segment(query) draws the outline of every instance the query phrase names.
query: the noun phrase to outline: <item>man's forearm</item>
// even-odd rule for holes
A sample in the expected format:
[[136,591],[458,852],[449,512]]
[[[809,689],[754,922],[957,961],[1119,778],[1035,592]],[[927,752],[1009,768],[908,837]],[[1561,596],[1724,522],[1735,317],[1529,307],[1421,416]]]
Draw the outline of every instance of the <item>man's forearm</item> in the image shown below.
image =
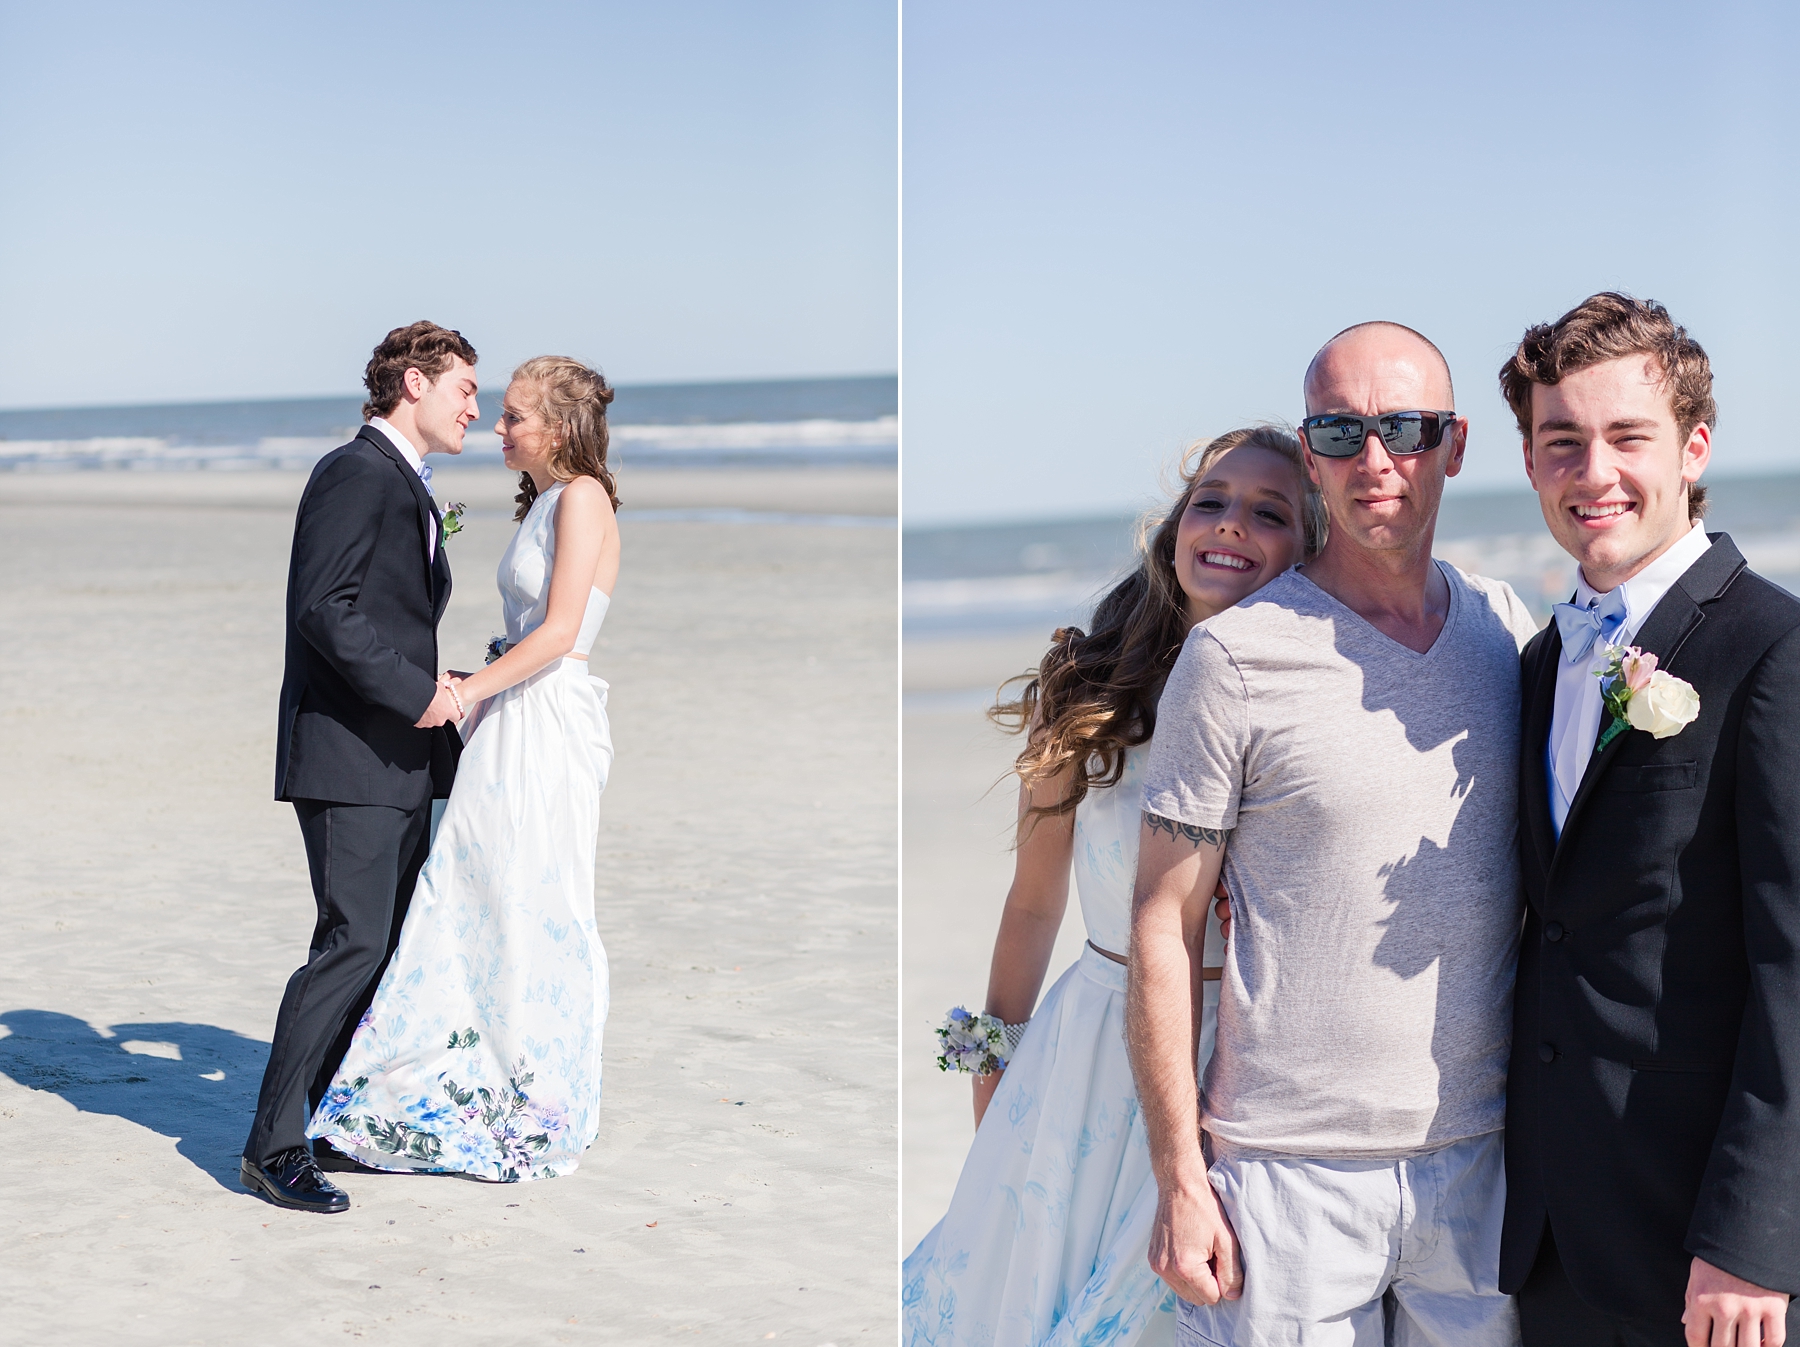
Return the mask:
[[383,642],[371,623],[349,604],[337,603],[301,610],[296,619],[296,630],[364,701],[416,720],[428,707],[436,694],[436,675],[416,666],[398,651]]
[[1198,1113],[1188,958],[1178,928],[1171,934],[1163,922],[1134,920],[1127,992],[1128,1045],[1134,1078],[1143,1110],[1153,1166],[1159,1186],[1186,1186],[1205,1168],[1198,1141]]
[[1205,909],[1222,863],[1226,831],[1196,828],[1146,812],[1141,837],[1137,893],[1134,898],[1127,996],[1128,1047],[1158,1183],[1165,1188],[1204,1182],[1205,1163],[1199,1142],[1194,997],[1198,930],[1203,928]]
[[1206,1305],[1241,1295],[1244,1276],[1236,1236],[1210,1185],[1200,1142],[1195,1058],[1197,1018],[1193,1006],[1199,983],[1194,974],[1206,912],[1223,860],[1224,830],[1200,828],[1146,812],[1140,832],[1127,986],[1128,1045],[1159,1194],[1148,1256],[1151,1268],[1181,1298]]

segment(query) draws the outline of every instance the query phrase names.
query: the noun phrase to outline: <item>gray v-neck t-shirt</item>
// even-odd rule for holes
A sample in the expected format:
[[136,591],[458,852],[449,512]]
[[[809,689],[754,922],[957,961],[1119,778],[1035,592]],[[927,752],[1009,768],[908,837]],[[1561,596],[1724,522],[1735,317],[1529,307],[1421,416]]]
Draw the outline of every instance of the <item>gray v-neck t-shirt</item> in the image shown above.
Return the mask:
[[1223,974],[1215,1050],[1202,1082],[1203,1127],[1228,1148],[1255,1153],[1317,1157],[1390,1157],[1414,1154],[1502,1128],[1521,903],[1515,844],[1519,738],[1519,651],[1537,627],[1511,587],[1437,563],[1450,588],[1449,615],[1433,647],[1421,654],[1397,643],[1294,570],[1192,631],[1166,685],[1144,781],[1144,809],[1191,825],[1231,829],[1224,867],[1234,918]]

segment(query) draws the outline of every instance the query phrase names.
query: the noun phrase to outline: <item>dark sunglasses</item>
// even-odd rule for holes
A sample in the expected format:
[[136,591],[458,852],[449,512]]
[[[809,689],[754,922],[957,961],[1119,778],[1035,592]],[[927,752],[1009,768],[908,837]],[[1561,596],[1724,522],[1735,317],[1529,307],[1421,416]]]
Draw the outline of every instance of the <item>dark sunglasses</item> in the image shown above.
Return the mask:
[[1367,417],[1350,414],[1323,414],[1306,418],[1300,426],[1308,446],[1315,455],[1332,458],[1351,458],[1361,453],[1369,435],[1378,433],[1387,452],[1396,455],[1409,455],[1429,451],[1440,446],[1446,427],[1457,418],[1453,411],[1406,410]]

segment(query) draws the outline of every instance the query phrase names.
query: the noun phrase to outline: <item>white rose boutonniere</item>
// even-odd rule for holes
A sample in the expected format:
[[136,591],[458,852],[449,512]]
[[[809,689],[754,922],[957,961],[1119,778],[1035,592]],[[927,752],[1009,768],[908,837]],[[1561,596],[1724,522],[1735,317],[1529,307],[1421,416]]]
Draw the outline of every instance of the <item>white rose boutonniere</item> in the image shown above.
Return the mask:
[[1602,749],[1627,728],[1642,730],[1661,740],[1675,735],[1697,718],[1701,702],[1693,685],[1657,668],[1657,657],[1632,646],[1606,648],[1607,664],[1595,675],[1601,679],[1604,704],[1613,717],[1595,750]]

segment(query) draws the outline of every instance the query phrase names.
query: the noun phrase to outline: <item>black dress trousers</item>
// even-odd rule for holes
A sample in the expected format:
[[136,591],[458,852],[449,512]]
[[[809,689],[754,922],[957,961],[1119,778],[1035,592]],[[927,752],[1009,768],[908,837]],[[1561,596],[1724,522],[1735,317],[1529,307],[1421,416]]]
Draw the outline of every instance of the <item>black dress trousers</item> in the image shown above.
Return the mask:
[[380,975],[396,947],[416,881],[429,849],[430,802],[415,810],[295,799],[318,911],[307,962],[290,977],[281,1003],[254,1123],[243,1154],[262,1164],[292,1148],[306,1146],[305,1128],[342,1060],[358,1022],[371,1003]]

